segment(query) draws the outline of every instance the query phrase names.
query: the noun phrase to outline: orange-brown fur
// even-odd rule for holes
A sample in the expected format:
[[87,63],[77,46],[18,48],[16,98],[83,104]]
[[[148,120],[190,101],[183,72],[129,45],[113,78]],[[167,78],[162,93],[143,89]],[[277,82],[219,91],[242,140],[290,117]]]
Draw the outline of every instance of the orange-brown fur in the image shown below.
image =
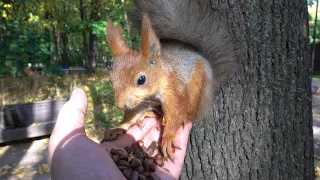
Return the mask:
[[196,66],[192,77],[193,81],[188,85],[187,89],[189,96],[189,108],[188,108],[190,113],[189,117],[192,119],[196,118],[198,116],[198,112],[201,112],[205,105],[203,101],[205,100],[209,100],[207,98],[203,96],[204,92],[204,84],[207,83],[207,79],[206,75],[204,71],[204,66],[200,61]]
[[184,90],[185,91],[180,92],[176,90],[176,85],[181,83],[177,75],[171,73],[168,79],[168,83],[166,84],[165,89],[161,89],[164,93],[163,97],[165,100],[162,105],[165,116],[164,130],[162,138],[162,150],[168,153],[169,157],[174,157],[172,150],[172,146],[179,148],[178,144],[175,141],[175,134],[181,126],[195,119],[197,116],[198,111],[201,111],[202,97],[202,92],[204,88],[205,74],[203,67],[203,63],[199,62],[194,69],[192,73],[192,77],[190,82]]
[[[162,137],[162,151],[165,157],[169,156],[172,160],[174,157],[172,147],[180,148],[175,141],[175,134],[181,126],[199,117],[206,105],[207,96],[213,95],[204,91],[211,85],[208,81],[213,77],[207,77],[205,60],[197,60],[195,64],[191,64],[192,70],[188,80],[184,81],[180,70],[162,64],[160,43],[156,35],[152,29],[149,18],[145,15],[143,19],[142,30],[142,38],[140,51],[134,51],[128,48],[121,35],[121,28],[113,26],[112,22],[109,22],[108,29],[108,40],[110,47],[115,59],[111,75],[111,79],[115,95],[115,101],[118,108],[125,110],[125,117],[122,125],[114,129],[106,130],[106,140],[114,139],[118,134],[122,134],[120,129],[127,129],[137,122],[139,124],[145,116],[154,116],[158,115],[154,111],[150,111],[149,106],[156,110],[157,106],[161,105],[163,113],[164,123],[164,129]],[[144,74],[147,78],[147,82],[142,86],[137,86],[137,79]]]

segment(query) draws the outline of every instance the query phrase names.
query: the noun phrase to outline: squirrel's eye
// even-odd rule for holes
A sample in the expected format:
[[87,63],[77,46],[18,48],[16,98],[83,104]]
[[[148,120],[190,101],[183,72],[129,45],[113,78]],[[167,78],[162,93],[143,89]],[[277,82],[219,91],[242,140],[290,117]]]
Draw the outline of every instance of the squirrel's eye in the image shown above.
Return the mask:
[[143,85],[145,83],[146,79],[145,75],[141,75],[143,76],[140,76],[137,83],[139,84],[137,85]]

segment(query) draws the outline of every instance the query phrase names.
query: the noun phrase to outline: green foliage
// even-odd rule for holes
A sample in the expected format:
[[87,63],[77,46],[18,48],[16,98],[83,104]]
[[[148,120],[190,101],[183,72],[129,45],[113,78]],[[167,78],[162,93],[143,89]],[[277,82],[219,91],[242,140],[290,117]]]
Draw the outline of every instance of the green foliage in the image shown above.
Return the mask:
[[318,43],[320,40],[320,36],[319,32],[320,28],[320,15],[318,11],[318,16],[316,30],[316,35],[314,38],[315,23],[316,13],[316,0],[310,0],[308,1],[309,15],[309,26],[310,42],[314,42],[313,41],[315,37],[316,42]]
[[9,70],[14,68],[12,65],[12,61],[6,60],[4,61],[2,62],[4,62],[0,67],[0,74],[6,74],[10,71]]
[[51,66],[50,64],[48,68],[44,70],[44,74],[47,75],[56,75],[62,77],[64,74],[60,67],[60,66],[53,64]]
[[[140,35],[133,31],[135,30],[129,22],[129,25],[125,16],[126,9],[130,9],[132,6],[132,2],[130,1],[125,1],[125,4],[123,4],[119,1],[115,1],[113,5],[111,6],[106,7],[107,14],[109,15],[110,19],[112,19],[115,25],[121,25],[123,29],[123,33],[129,44],[130,45],[131,45],[133,49],[138,49],[140,45]],[[110,52],[110,48],[106,51],[109,53]],[[128,30],[129,27],[132,32],[129,32],[129,28]]]
[[111,128],[111,121],[108,120],[111,119],[109,115],[108,117],[108,114],[101,112],[98,113],[96,113],[95,116],[95,120],[99,122],[104,122],[104,127],[107,128]]
[[[95,84],[95,87],[90,87],[92,94],[91,94],[93,102],[96,104],[101,104],[103,99],[104,102],[105,101],[109,101],[106,103],[113,103],[113,96],[112,85],[109,83],[101,82],[99,82]],[[107,98],[106,100],[106,97],[110,97],[112,98]]]
[[313,74],[312,76],[312,80],[315,80],[320,81],[320,75],[318,74]]
[[[35,18],[31,19],[30,14],[25,14],[21,15],[17,12],[18,9],[7,8],[5,11],[7,15],[7,19],[4,18],[0,20],[1,21],[0,30],[1,35],[0,38],[0,64],[1,68],[0,73],[7,73],[11,71],[15,77],[22,77],[19,75],[25,75],[23,68],[29,63],[33,64],[38,63],[42,63],[46,64],[48,60],[51,56],[51,52],[47,48],[51,45],[47,43],[47,38],[43,32],[35,29],[36,28],[30,28],[27,26],[37,27],[40,25],[34,21]],[[16,6],[18,7],[22,2],[14,0],[15,4],[11,4],[11,7]],[[8,6],[0,3],[3,8]],[[28,17],[30,21],[27,21]],[[9,63],[7,62],[12,61]]]
[[[84,53],[90,54],[89,49],[93,46],[97,47],[97,60],[102,59],[111,59],[112,57],[106,38],[106,33],[105,28],[109,19],[112,19],[116,24],[120,24],[124,30],[124,35],[135,50],[139,47],[139,36],[133,31],[130,23],[126,17],[126,10],[131,7],[131,0],[82,0],[84,9],[83,17],[80,16],[81,7],[80,0],[62,0],[46,1],[30,0],[26,1],[22,0],[16,0],[14,1],[0,1],[0,74],[7,74],[11,72],[13,75],[18,76],[25,74],[23,69],[29,64],[34,64],[41,63],[49,67],[46,74],[57,74],[57,67],[66,63],[66,57],[68,65],[73,66],[83,66]],[[61,33],[65,33],[66,44],[63,57],[63,49]],[[96,44],[89,43],[90,34],[96,36]],[[87,42],[87,49],[83,49],[83,41]],[[50,66],[50,64],[55,64],[55,66]]]

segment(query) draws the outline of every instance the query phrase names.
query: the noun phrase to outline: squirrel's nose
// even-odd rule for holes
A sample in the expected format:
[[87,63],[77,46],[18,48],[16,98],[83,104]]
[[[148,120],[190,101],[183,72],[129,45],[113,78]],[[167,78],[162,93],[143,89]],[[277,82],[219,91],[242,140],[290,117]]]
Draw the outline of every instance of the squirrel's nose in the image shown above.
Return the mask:
[[115,93],[115,102],[116,106],[119,110],[123,110],[127,108],[126,101],[125,97],[123,96],[120,95],[122,94]]
[[121,110],[123,110],[127,108],[127,105],[123,103],[117,103],[117,108]]

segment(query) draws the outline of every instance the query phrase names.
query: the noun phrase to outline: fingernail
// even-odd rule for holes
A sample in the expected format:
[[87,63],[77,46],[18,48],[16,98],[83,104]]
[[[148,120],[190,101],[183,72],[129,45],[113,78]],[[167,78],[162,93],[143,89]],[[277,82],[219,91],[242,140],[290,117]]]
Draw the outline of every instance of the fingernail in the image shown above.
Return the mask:
[[74,89],[72,92],[71,97],[69,98],[71,98],[75,97],[78,91],[78,89]]

